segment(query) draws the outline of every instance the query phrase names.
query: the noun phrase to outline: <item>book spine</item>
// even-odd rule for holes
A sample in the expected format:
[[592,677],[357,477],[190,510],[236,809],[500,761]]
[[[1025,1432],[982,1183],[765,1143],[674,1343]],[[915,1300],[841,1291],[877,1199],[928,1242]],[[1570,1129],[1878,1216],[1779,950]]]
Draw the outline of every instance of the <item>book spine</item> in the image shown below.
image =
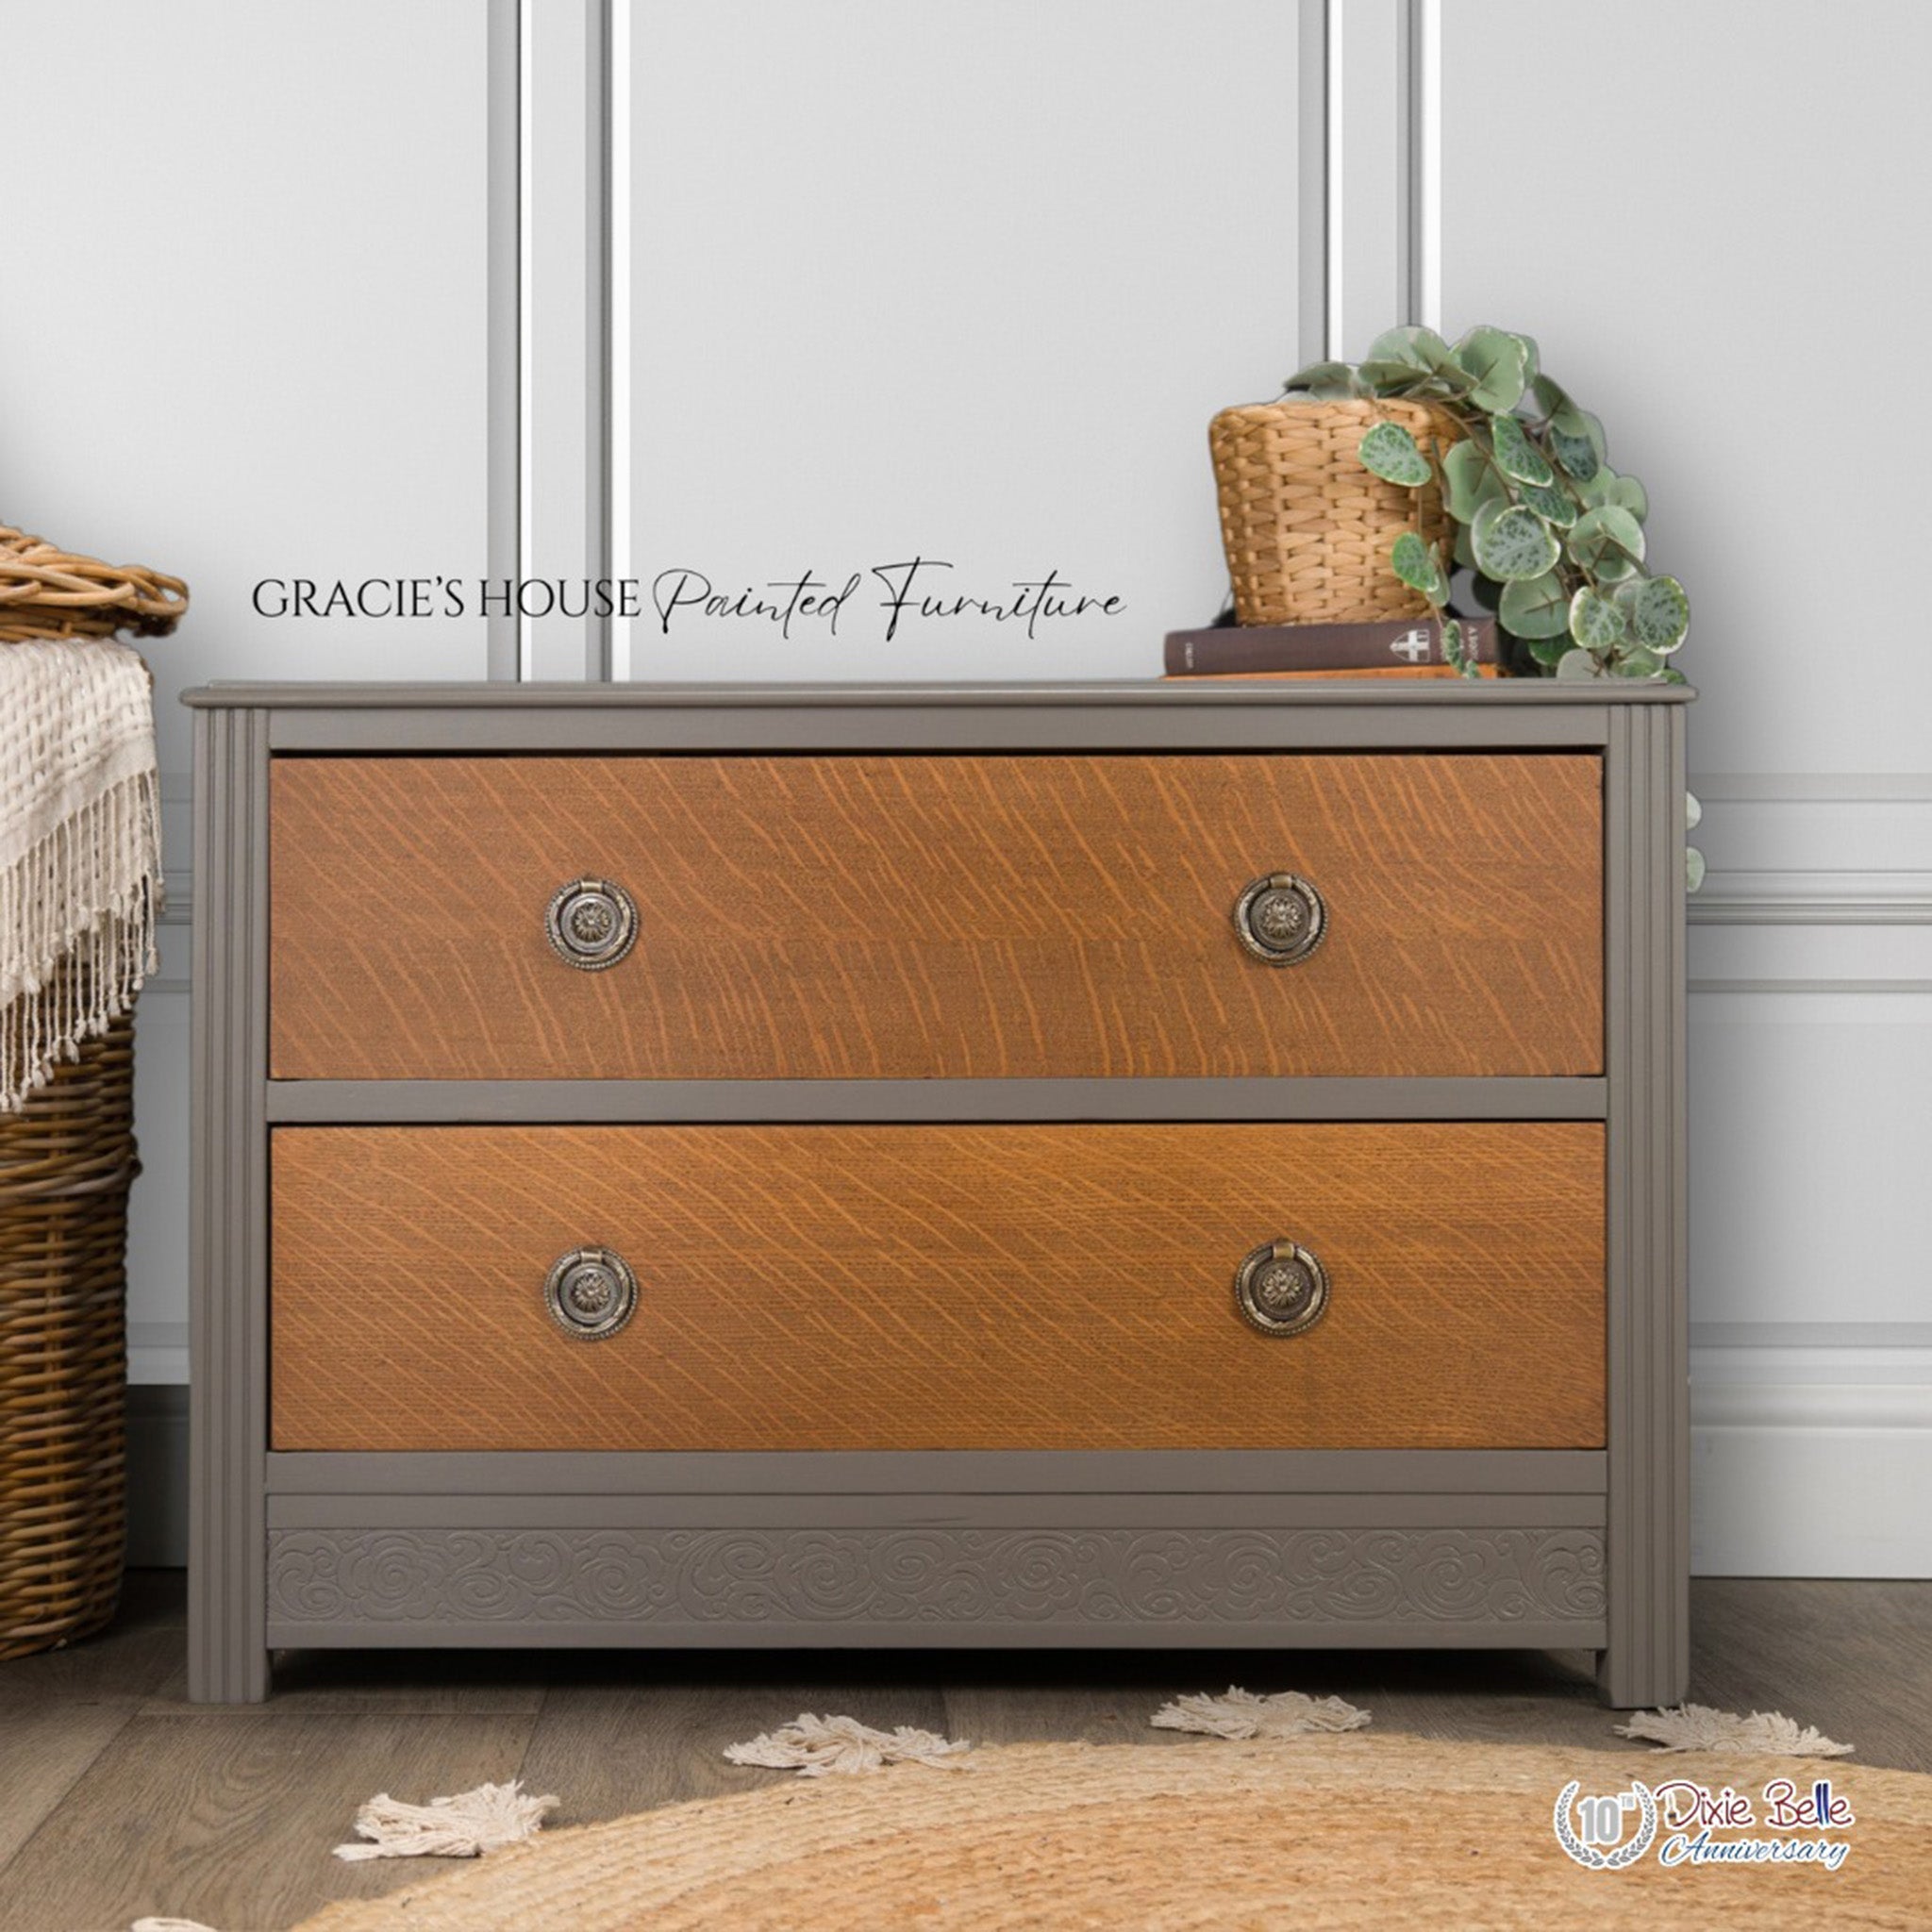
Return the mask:
[[[1190,679],[1248,681],[1331,680],[1353,681],[1457,679],[1462,674],[1447,665],[1424,665],[1411,669],[1380,667],[1251,672],[1186,674],[1183,682]],[[1477,666],[1476,676],[1490,680],[1499,675],[1498,667],[1491,663]]]
[[[1176,676],[1321,670],[1413,669],[1444,663],[1440,627],[1431,618],[1377,623],[1215,628],[1168,633],[1165,647],[1165,672]],[[1462,620],[1465,636],[1478,663],[1496,662],[1496,633],[1493,620]]]

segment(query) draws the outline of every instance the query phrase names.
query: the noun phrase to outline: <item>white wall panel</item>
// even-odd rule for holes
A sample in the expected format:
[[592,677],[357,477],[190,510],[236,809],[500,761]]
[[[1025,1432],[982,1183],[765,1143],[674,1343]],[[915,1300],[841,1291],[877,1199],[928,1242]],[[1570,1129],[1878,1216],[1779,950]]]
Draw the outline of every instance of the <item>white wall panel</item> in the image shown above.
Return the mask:
[[574,680],[604,675],[601,627],[585,615],[581,579],[608,575],[600,558],[604,451],[600,434],[602,215],[606,158],[599,115],[603,84],[596,0],[548,0],[527,9],[523,55],[527,119],[521,144],[527,229],[524,258],[521,371],[526,388],[521,413],[525,441],[520,467],[524,575],[568,589],[552,603],[549,588],[534,593],[522,626],[522,675],[532,680]]
[[908,7],[900,0],[638,0],[629,14],[629,565],[640,577],[690,567],[729,592],[813,571],[835,580],[923,555],[953,562],[934,590],[998,599],[1053,569],[1080,591],[1121,596],[1123,615],[1025,626],[964,617],[908,622],[887,642],[880,583],[866,575],[837,627],[691,620],[632,626],[628,668],[636,677],[910,677],[1158,674],[1162,632],[1212,618],[1226,594],[1205,431],[1218,408],[1274,394],[1297,359],[1297,8],[1271,0],[994,0]]
[[[1917,0],[1867,0],[1848,8],[1807,0],[1628,0],[1609,11],[1541,0],[1443,0],[1443,297],[1449,330],[1489,321],[1536,335],[1551,372],[1608,425],[1611,464],[1640,474],[1651,491],[1654,560],[1685,579],[1695,616],[1682,663],[1707,698],[1690,720],[1693,772],[1919,772],[1931,765],[1932,661],[1914,616],[1920,558],[1901,532],[1923,491],[1919,443],[1903,393],[1932,302],[1932,256],[1923,244],[1923,183],[1932,172],[1932,125],[1923,97],[1932,56],[1932,9]],[[1898,397],[1907,422],[1898,435],[1883,428],[1884,397]]]
[[1866,1324],[1923,1324],[1932,1341],[1932,1308],[1925,1292],[1924,1115],[1932,1082],[1932,975],[1911,991],[1820,991],[1800,977],[1779,975],[1787,990],[1695,993],[1690,1102],[1695,1177],[1691,1252],[1695,1319],[1701,1324],[1809,1324],[1840,1335]]
[[298,0],[267,8],[201,0],[62,0],[8,33],[8,292],[0,312],[0,514],[80,550],[155,564],[189,580],[194,608],[177,638],[152,646],[163,770],[186,772],[190,733],[175,692],[211,676],[481,676],[482,631],[476,621],[264,621],[251,608],[250,589],[262,576],[481,573],[485,567],[485,8],[474,0]]
[[486,8],[476,0],[282,0],[273,8],[194,0],[67,0],[11,9],[7,35],[7,291],[0,314],[0,517],[85,552],[153,564],[188,579],[193,607],[178,636],[144,647],[155,675],[171,905],[160,970],[138,1008],[137,1126],[144,1170],[133,1191],[129,1264],[132,1375],[142,1382],[185,1380],[190,735],[178,691],[210,677],[480,677],[486,669],[480,621],[265,621],[251,608],[251,587],[263,576],[481,575],[486,567]]
[[1932,262],[1913,225],[1932,154],[1922,80],[1932,55],[1932,9],[1909,0],[1831,8],[1814,0],[1628,0],[1612,11],[1531,0],[1442,0],[1442,284],[1446,329],[1490,321],[1536,335],[1550,371],[1607,424],[1611,462],[1643,476],[1651,494],[1652,561],[1686,580],[1695,617],[1681,665],[1704,693],[1690,721],[1691,772],[1707,811],[1697,839],[1713,870],[1690,914],[1691,1279],[1695,1564],[1706,1573],[1932,1574],[1932,1541],[1880,1500],[1932,1485],[1932,1313],[1924,1296],[1924,1181],[1932,1151],[1932,664],[1912,621],[1917,554],[1873,532],[1921,491],[1913,437],[1865,434],[1859,398],[1895,391],[1932,299]]

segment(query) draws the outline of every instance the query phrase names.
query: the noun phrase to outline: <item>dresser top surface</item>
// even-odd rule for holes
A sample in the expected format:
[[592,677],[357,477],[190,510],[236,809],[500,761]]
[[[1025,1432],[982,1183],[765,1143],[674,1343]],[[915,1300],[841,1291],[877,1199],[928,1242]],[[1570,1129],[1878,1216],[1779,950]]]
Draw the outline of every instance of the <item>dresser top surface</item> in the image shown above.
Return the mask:
[[181,702],[194,708],[241,709],[637,710],[764,708],[1087,708],[1141,707],[1184,708],[1223,707],[1496,708],[1687,703],[1696,696],[1693,686],[1629,680],[1324,680],[1304,684],[1278,679],[1149,679],[1116,681],[823,683],[345,682],[216,682],[185,691]]

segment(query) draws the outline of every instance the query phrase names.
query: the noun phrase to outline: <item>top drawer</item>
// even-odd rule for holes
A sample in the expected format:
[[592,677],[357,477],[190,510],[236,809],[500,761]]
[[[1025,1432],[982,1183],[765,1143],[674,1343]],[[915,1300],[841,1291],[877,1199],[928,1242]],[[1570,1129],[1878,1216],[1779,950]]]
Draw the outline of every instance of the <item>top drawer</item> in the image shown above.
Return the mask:
[[[278,1078],[808,1078],[1281,1075],[1578,1075],[1602,1071],[1601,762],[1593,754],[1174,756],[457,757],[284,758],[271,768],[271,1073]],[[1298,964],[1267,964],[1240,942],[1232,914],[1250,882],[1281,872],[1310,882],[1327,911],[1324,941]],[[545,915],[560,886],[589,875],[620,885],[637,908],[635,944],[605,971],[574,968],[551,944]]]

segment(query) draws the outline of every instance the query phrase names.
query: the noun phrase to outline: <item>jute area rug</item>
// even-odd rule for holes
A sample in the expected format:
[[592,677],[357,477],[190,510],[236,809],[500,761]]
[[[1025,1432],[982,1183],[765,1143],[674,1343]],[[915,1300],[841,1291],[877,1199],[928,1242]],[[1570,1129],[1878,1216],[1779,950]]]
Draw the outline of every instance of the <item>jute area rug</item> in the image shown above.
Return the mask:
[[[807,1780],[544,1835],[375,1900],[334,1905],[305,1922],[302,1932],[529,1932],[533,1926],[584,1932],[850,1931],[853,1926],[979,1928],[1389,1927],[1409,1924],[1491,1928],[1799,1926],[1924,1927],[1932,1895],[1932,1777],[1832,1761],[1484,1745],[1356,1735],[1161,1746],[1025,1745],[979,1750],[957,1771],[903,1765],[872,1774]],[[1659,1865],[1653,1855],[1625,1870],[1586,1870],[1564,1853],[1552,1829],[1556,1797],[1573,1778],[1589,1793],[1682,1778],[1758,1794],[1769,1778],[1790,1777],[1802,1792],[1825,1774],[1855,1809],[1851,1854],[1836,1873],[1812,1865]]]

